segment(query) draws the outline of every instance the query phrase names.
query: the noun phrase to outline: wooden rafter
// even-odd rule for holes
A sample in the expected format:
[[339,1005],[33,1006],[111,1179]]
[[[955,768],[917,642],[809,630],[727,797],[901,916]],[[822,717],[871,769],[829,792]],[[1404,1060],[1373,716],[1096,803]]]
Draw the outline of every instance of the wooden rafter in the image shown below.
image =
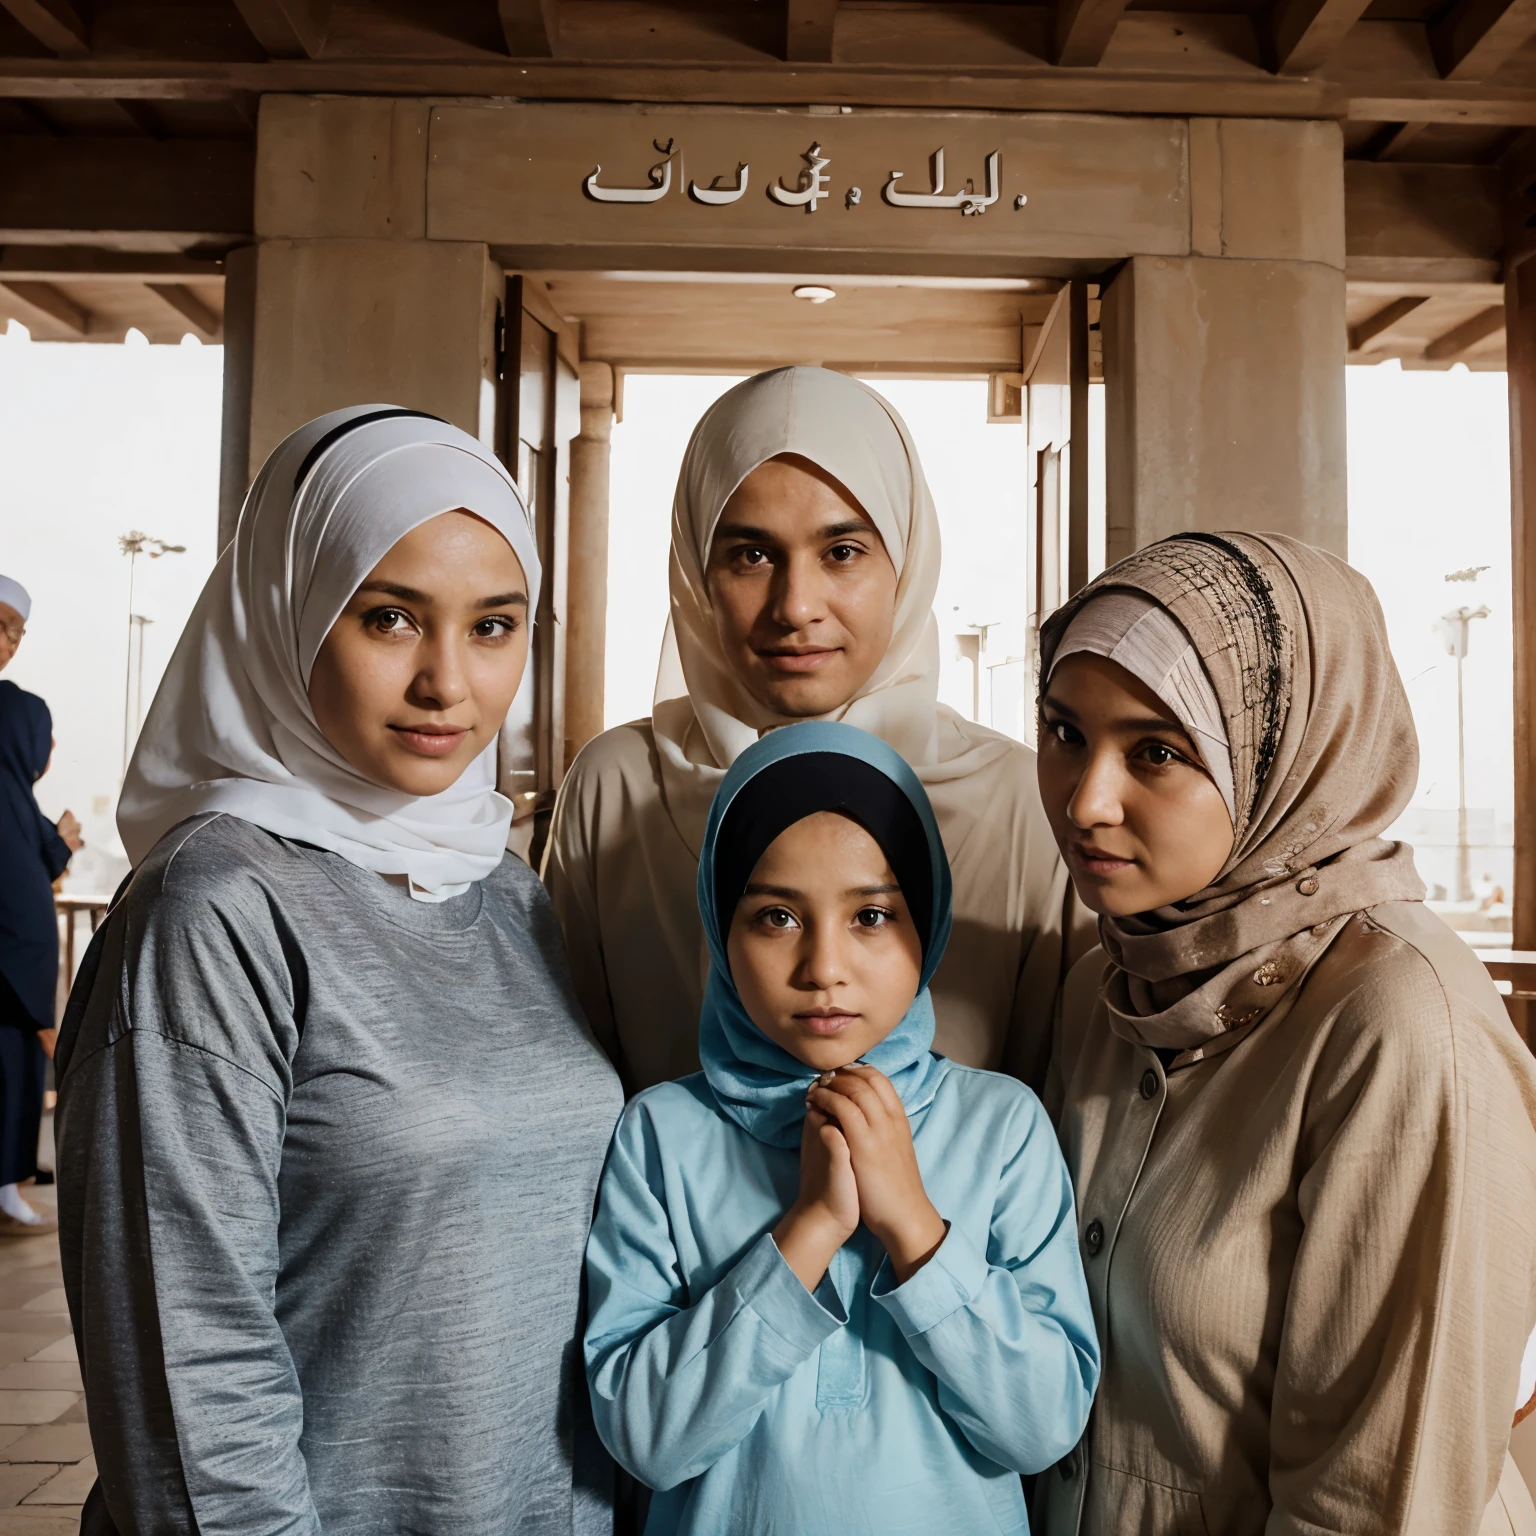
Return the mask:
[[1127,0],[1056,0],[1053,10],[1053,60],[1058,65],[1068,67],[1096,67],[1103,59],[1115,30],[1127,6]]
[[1484,310],[1426,346],[1424,355],[1427,360],[1440,361],[1457,358],[1490,336],[1503,329],[1505,324],[1505,309],[1502,304]]
[[140,132],[151,138],[162,139],[167,136],[164,123],[155,109],[150,103],[131,98],[117,100],[116,105],[134,124]]
[[219,338],[222,328],[219,317],[200,299],[191,287],[179,283],[150,283],[145,286],[192,325],[202,340],[211,342]]
[[1430,125],[1424,122],[1408,122],[1393,125],[1374,142],[1371,158],[1380,161],[1389,161],[1400,159],[1408,148],[1417,140]]
[[0,4],[39,43],[62,58],[85,57],[90,51],[88,30],[80,13],[71,0],[0,0]]
[[1267,61],[1276,73],[1295,75],[1311,74],[1327,62],[1346,34],[1364,14],[1370,0],[1274,0],[1264,26]]
[[558,53],[560,32],[560,0],[498,0],[499,15],[508,54],[516,58],[554,58]]
[[785,59],[791,62],[832,62],[834,30],[838,0],[787,0]]
[[235,0],[235,4],[248,29],[272,59],[312,59],[318,57],[324,44],[329,17],[329,0]]
[[0,286],[26,305],[59,324],[77,336],[87,335],[90,323],[90,313],[52,283],[41,281],[15,280],[7,278]]
[[0,248],[0,283],[29,279],[50,282],[108,278],[118,282],[172,282],[187,277],[224,278],[224,265],[221,261],[168,252],[125,252],[86,246],[62,245],[33,246],[9,245]]
[[61,131],[57,123],[34,102],[13,98],[10,103],[12,109],[21,114],[36,128],[49,136],[60,136]]
[[1536,0],[1457,0],[1440,20],[1430,27],[1429,41],[1436,64],[1444,78],[1474,80],[1486,77],[1536,33]]
[[1349,350],[1354,353],[1363,350],[1370,341],[1384,334],[1428,302],[1428,298],[1423,296],[1404,296],[1389,303],[1380,311],[1351,328],[1349,335]]

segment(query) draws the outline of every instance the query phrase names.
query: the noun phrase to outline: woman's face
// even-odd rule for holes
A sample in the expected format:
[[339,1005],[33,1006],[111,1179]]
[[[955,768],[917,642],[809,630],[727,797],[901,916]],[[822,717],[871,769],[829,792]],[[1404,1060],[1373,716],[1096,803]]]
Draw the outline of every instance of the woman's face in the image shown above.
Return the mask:
[[1224,866],[1233,846],[1233,829],[1223,798],[1202,765],[1195,747],[1165,704],[1146,686],[1115,662],[1081,652],[1064,659],[1053,673],[1041,704],[1037,776],[1045,809],[1080,899],[1093,911],[1114,917],[1138,914],[1188,898],[1208,886]]
[[778,714],[797,718],[827,715],[849,702],[872,675],[887,652],[894,624],[897,578],[893,563],[870,519],[833,476],[797,456],[789,455],[767,461],[749,473],[727,502],[714,534],[706,569],[707,586],[721,646],[734,673],[757,701]]
[[735,912],[726,943],[731,974],[748,1015],[763,1033],[799,1060],[822,1072],[857,1061],[895,1029],[912,1005],[921,980],[922,946],[899,886],[878,843],[858,823],[831,811],[807,817],[781,833],[759,860]]
[[449,789],[498,733],[521,680],[529,650],[527,581],[520,562],[500,532],[462,509],[437,516],[401,538],[364,580],[320,646],[309,682],[309,698],[317,723],[329,742],[359,772],[380,785],[420,797]]

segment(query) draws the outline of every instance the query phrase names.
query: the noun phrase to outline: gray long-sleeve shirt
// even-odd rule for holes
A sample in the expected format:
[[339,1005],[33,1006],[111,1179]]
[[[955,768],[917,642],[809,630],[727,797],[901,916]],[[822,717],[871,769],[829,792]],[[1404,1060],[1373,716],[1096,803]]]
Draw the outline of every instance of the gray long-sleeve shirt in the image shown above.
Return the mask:
[[62,1257],[101,1480],[84,1528],[119,1532],[498,1536],[583,1530],[594,1498],[583,1482],[578,1322],[581,1255],[604,1153],[621,1101],[617,1080],[580,1019],[550,902],[532,871],[511,857],[467,893],[433,906],[329,853],[284,840],[229,816],[191,820],[161,840],[94,943],[60,1040],[59,1162]]

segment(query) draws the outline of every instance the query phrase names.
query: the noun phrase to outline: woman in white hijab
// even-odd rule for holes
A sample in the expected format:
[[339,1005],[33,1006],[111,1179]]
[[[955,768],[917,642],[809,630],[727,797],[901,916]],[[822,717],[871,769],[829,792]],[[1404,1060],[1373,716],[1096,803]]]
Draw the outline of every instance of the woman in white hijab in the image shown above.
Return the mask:
[[700,420],[684,458],[674,505],[670,567],[671,611],[651,717],[605,732],[580,752],[560,792],[544,866],[585,1012],[633,1091],[697,1069],[697,1024],[708,961],[695,896],[698,853],[714,789],[737,756],[763,733],[798,718],[842,719],[885,739],[915,767],[932,801],[955,875],[955,934],[933,985],[939,1051],[967,1065],[1007,1070],[1038,1086],[1043,1076],[1053,1005],[1063,968],[1063,922],[1070,889],[1037,796],[1032,753],[1015,741],[968,721],[937,701],[940,640],[932,609],[941,565],[937,516],[911,436],[897,412],[872,388],[828,369],[795,366],[759,375],[728,391]]
[[265,464],[162,681],[124,787],[118,822],[135,869],[81,968],[58,1047],[60,1242],[99,1475],[83,1516],[83,1532],[491,1533],[587,1529],[571,1425],[585,1403],[575,1346],[581,1252],[619,1087],[580,1019],[550,903],[532,871],[505,850],[512,806],[494,790],[497,739],[524,669],[540,574],[528,515],[506,471],[476,440],[436,419],[391,407],[361,407],[321,417],[287,438]]

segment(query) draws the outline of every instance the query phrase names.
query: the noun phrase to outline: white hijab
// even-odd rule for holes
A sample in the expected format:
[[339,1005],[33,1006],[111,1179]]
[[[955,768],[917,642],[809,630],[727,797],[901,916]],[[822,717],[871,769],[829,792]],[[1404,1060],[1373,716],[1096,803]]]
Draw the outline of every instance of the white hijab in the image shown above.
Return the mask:
[[354,769],[319,731],[306,692],[320,645],[363,579],[400,538],[442,512],[463,508],[501,532],[521,562],[528,582],[530,618],[537,606],[540,571],[531,519],[511,478],[489,449],[455,426],[389,406],[358,406],[320,416],[289,436],[270,455],[246,498],[234,540],[218,559],[156,694],[123,785],[117,825],[135,866],[170,828],[200,812],[219,811],[339,854],[360,868],[407,877],[411,887],[430,894],[487,876],[503,858],[513,806],[496,791],[496,742],[488,746],[448,791],[419,798],[377,785]]
[[885,658],[853,699],[826,718],[846,721],[884,739],[911,764],[927,786],[965,777],[1009,751],[1009,740],[969,722],[937,701],[939,662],[937,625],[932,610],[941,565],[938,518],[914,443],[902,418],[878,393],[846,375],[815,367],[789,367],[757,375],[724,394],[699,421],[685,454],[674,503],[669,573],[671,608],[654,697],[653,726],[667,806],[676,827],[697,857],[714,789],[737,756],[768,730],[791,722],[757,702],[730,669],[718,639],[704,577],[709,549],[724,504],[752,469],[783,453],[801,455],[833,476],[869,515],[893,562],[898,578],[893,634]]

